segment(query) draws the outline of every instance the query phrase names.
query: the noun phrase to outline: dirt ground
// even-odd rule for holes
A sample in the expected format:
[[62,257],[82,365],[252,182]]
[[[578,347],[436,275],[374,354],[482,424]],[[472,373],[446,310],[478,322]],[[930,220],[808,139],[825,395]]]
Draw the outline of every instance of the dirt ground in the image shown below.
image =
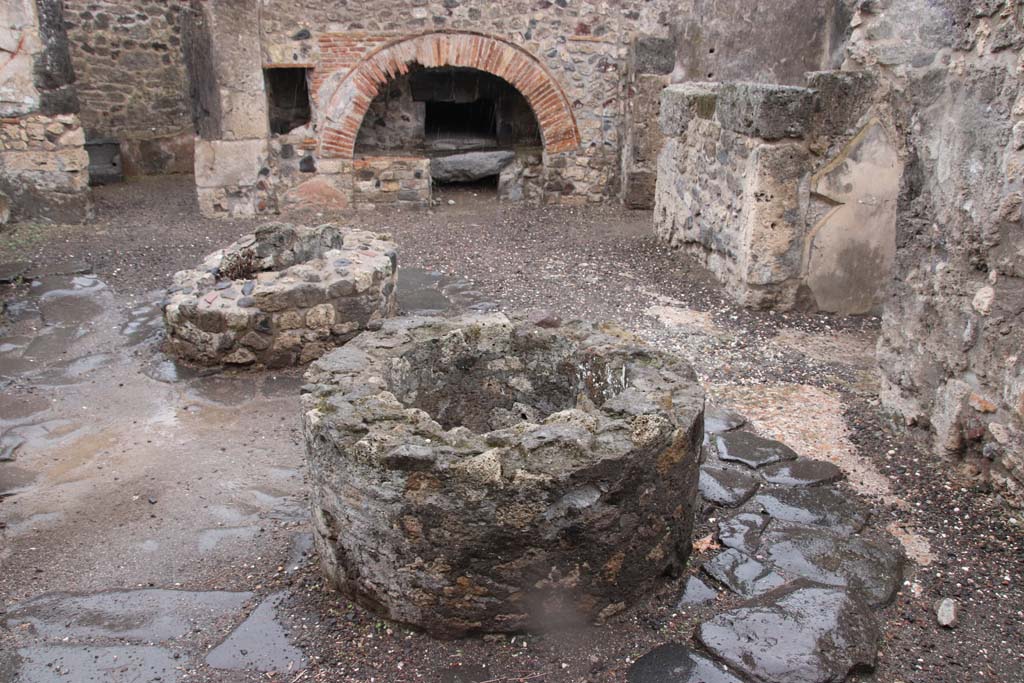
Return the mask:
[[[7,445],[20,441],[13,462],[0,462],[0,604],[6,609],[39,595],[153,588],[247,593],[245,606],[166,642],[181,681],[390,681],[502,682],[621,681],[630,662],[660,642],[688,640],[701,612],[676,606],[684,576],[667,582],[656,595],[604,626],[523,636],[439,642],[366,612],[325,589],[309,550],[298,399],[301,373],[203,374],[177,367],[160,354],[159,302],[172,274],[252,229],[255,220],[205,220],[197,212],[190,177],[148,179],[96,190],[97,221],[84,226],[21,226],[0,234],[0,262],[27,261],[39,276],[35,285],[0,286],[9,310],[0,331],[0,430]],[[918,436],[897,430],[878,405],[873,355],[878,319],[748,311],[733,305],[707,273],[653,239],[650,214],[609,207],[574,209],[501,205],[484,193],[462,190],[441,193],[439,206],[431,212],[289,215],[302,223],[337,221],[391,233],[400,245],[400,266],[416,274],[470,282],[473,300],[493,302],[506,312],[551,311],[563,317],[612,321],[654,345],[681,354],[693,364],[712,401],[746,414],[761,433],[788,442],[799,454],[833,460],[916,562],[896,603],[878,614],[885,637],[873,681],[1024,681],[1024,516],[990,495],[984,483],[931,456]],[[282,593],[277,617],[309,666],[273,672],[210,669],[203,657],[265,598]],[[0,613],[0,652],[36,644],[33,628]],[[952,630],[937,626],[932,604],[947,596],[961,603],[959,623]],[[711,529],[707,513],[698,521],[701,535]]]

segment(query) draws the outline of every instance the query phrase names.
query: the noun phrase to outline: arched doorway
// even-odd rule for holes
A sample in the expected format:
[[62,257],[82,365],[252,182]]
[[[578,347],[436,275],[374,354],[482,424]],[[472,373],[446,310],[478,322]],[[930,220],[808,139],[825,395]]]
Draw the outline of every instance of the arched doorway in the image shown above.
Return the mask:
[[357,138],[367,112],[386,84],[398,77],[409,73],[414,64],[426,69],[449,67],[477,70],[494,76],[506,82],[523,96],[535,115],[544,149],[548,153],[568,152],[580,146],[580,136],[570,104],[564,92],[544,66],[534,57],[517,46],[502,40],[474,33],[431,33],[398,40],[376,50],[333,84],[326,84],[320,98],[320,158],[350,158],[354,157]]

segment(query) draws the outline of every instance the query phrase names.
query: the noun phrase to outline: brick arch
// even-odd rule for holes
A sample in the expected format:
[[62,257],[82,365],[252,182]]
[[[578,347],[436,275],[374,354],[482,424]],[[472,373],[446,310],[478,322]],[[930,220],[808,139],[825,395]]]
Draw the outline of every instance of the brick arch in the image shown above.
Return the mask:
[[407,73],[413,63],[429,68],[448,66],[474,68],[502,78],[522,93],[532,109],[538,121],[545,150],[552,153],[571,151],[580,145],[580,136],[568,98],[549,72],[536,58],[521,48],[502,40],[474,33],[429,33],[399,40],[382,47],[368,55],[348,73],[327,97],[322,98],[324,117],[320,146],[320,157],[354,157],[355,141],[365,115],[381,87],[396,76]]

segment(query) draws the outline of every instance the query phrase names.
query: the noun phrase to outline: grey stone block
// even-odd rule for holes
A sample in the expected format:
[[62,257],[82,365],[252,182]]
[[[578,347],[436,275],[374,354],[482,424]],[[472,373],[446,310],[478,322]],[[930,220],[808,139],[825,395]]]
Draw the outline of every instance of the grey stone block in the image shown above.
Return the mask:
[[696,118],[710,119],[714,116],[718,91],[721,84],[692,82],[671,85],[662,90],[659,123],[664,135],[677,137],[683,135],[690,121]]
[[723,128],[749,136],[770,140],[804,137],[809,129],[814,106],[814,92],[808,88],[752,83],[730,83],[722,86],[719,92],[717,107],[717,118]]
[[670,74],[673,70],[675,65],[676,49],[674,40],[670,38],[663,38],[652,36],[637,36],[632,45],[632,59],[634,72],[638,74]]
[[877,86],[877,80],[873,73],[865,71],[818,71],[806,73],[806,86],[815,92],[813,121],[815,133],[830,136],[842,135],[850,131],[867,111],[872,103],[871,95]]

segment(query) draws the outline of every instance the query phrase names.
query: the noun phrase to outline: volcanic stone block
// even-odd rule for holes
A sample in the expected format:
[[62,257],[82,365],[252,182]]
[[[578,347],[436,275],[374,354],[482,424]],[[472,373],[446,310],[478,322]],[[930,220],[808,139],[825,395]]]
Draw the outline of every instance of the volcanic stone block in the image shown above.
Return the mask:
[[315,362],[307,373],[304,422],[316,543],[326,576],[348,597],[389,618],[421,627],[436,636],[451,637],[481,632],[515,632],[535,626],[604,619],[626,608],[667,574],[684,567],[690,548],[702,423],[703,394],[690,367],[677,358],[610,336],[580,322],[551,330],[493,314],[448,318],[394,318]]
[[176,273],[164,311],[169,353],[201,365],[258,365],[276,367],[308,362],[348,340],[373,323],[396,313],[397,247],[386,235],[328,225],[313,228],[271,223],[207,258],[198,269]]
[[823,586],[800,580],[719,615],[698,627],[697,638],[713,655],[752,680],[768,683],[822,683],[844,681],[849,672],[872,669],[876,659],[879,635],[877,626],[868,607],[858,599],[841,589]]
[[753,137],[769,140],[788,138],[803,138],[809,127],[814,109],[814,91],[806,88],[755,83],[729,83],[722,86],[717,99],[717,115],[720,125],[725,129]]
[[724,666],[713,661],[684,645],[676,643],[667,643],[650,651],[639,659],[628,669],[626,683],[742,683],[742,681],[726,671]]

